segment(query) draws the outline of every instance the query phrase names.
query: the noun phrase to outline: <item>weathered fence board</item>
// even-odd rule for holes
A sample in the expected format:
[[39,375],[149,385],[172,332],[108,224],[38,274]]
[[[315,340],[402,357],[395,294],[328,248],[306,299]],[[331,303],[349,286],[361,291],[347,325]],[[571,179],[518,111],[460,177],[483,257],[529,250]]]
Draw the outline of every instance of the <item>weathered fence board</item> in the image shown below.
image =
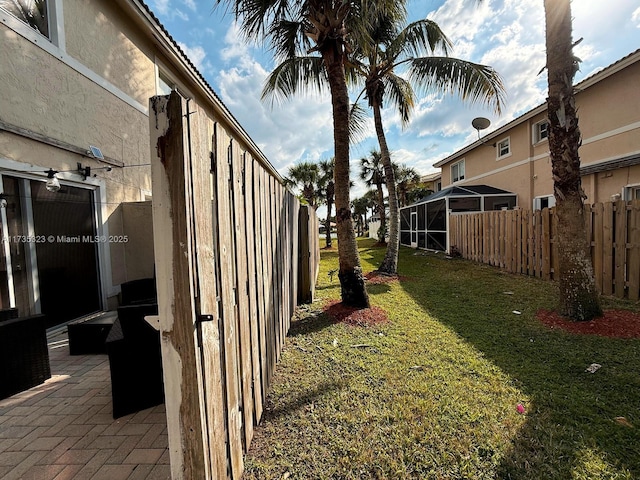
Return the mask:
[[317,218],[312,211],[306,225],[299,227],[298,200],[284,188],[269,165],[255,158],[239,139],[236,127],[214,121],[203,106],[191,104],[175,92],[168,97],[154,97],[150,104],[154,231],[159,313],[172,479],[240,479],[243,472],[243,455],[250,445],[254,427],[260,420],[276,361],[279,357],[297,300],[299,257],[319,259],[319,252],[299,252],[300,248],[318,248],[317,242],[298,243],[298,229],[317,229]]
[[156,265],[158,297],[169,300],[158,304],[163,368],[166,374],[164,379],[171,468],[173,478],[210,478],[204,447],[206,431],[203,422],[204,414],[201,407],[201,365],[197,352],[196,323],[192,265],[193,251],[191,214],[191,204],[183,200],[189,195],[190,179],[185,175],[189,167],[186,153],[187,145],[184,112],[184,103],[179,97],[153,98],[150,104],[151,116],[158,118],[151,132],[151,156],[157,166],[151,171],[156,199],[153,203],[153,222],[155,235],[166,240],[155,245],[155,256],[164,258],[162,263]]
[[[553,280],[558,268],[560,253],[555,238],[558,226],[554,209],[545,209],[532,212],[524,210],[496,211],[476,213],[457,213],[450,216],[450,244],[458,249],[464,258],[497,266],[511,272]],[[596,287],[602,294],[635,300],[640,299],[640,201],[626,202],[585,205],[584,217],[593,265]]]

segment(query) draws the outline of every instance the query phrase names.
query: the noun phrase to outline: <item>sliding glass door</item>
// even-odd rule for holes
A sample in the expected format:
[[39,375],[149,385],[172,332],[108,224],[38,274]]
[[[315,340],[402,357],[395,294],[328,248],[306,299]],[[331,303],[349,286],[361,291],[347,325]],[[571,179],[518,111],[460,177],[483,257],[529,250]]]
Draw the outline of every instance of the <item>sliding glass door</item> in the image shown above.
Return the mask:
[[0,276],[0,298],[3,308],[13,307],[18,308],[20,315],[43,313],[47,315],[50,327],[102,309],[97,245],[94,241],[97,235],[93,190],[64,185],[58,192],[47,191],[44,182],[2,175],[3,194],[6,205],[0,212],[3,243]]

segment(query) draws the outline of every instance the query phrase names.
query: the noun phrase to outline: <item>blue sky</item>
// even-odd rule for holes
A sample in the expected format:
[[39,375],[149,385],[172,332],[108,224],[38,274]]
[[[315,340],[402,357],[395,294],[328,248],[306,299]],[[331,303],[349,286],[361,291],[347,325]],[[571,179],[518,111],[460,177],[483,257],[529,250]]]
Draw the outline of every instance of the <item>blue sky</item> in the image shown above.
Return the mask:
[[[477,133],[471,126],[471,120],[478,116],[488,117],[492,123],[487,133],[542,103],[546,97],[546,73],[538,75],[545,63],[543,0],[486,0],[477,7],[467,0],[408,0],[410,20],[427,17],[435,20],[455,46],[451,56],[493,66],[502,77],[506,88],[506,105],[500,117],[487,108],[465,105],[455,98],[432,93],[419,99],[411,124],[403,131],[394,110],[384,110],[383,116],[389,146],[395,161],[409,165],[422,174],[434,172],[433,164],[477,139]],[[291,165],[301,161],[316,161],[331,157],[333,145],[331,111],[328,99],[315,96],[299,97],[273,107],[260,101],[260,94],[265,78],[275,65],[269,53],[243,41],[231,15],[225,15],[224,8],[213,10],[213,1],[179,0],[148,0],[149,6],[191,59],[277,170],[284,176]],[[636,0],[573,0],[573,39],[585,38],[574,50],[582,62],[577,82],[640,48],[640,7]],[[377,146],[372,125],[370,137],[352,147],[352,177],[356,178],[357,160]],[[365,192],[364,186],[358,183],[352,192],[353,199]]]

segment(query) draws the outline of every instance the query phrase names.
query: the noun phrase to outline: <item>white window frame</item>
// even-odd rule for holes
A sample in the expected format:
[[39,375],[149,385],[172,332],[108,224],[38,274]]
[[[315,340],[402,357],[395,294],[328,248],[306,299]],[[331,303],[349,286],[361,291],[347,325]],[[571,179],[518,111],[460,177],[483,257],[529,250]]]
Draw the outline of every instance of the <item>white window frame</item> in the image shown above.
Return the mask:
[[[184,98],[194,98],[193,94],[180,82],[175,77],[167,67],[156,57],[155,67],[156,95],[165,95],[169,94],[160,89],[161,82],[171,88],[171,91],[176,91]],[[163,79],[160,78],[162,75]]]
[[[465,179],[465,159],[463,159],[451,165],[450,169],[451,177],[451,184],[461,181]],[[458,167],[458,178],[454,177],[454,167]],[[462,175],[460,175],[460,166],[462,166]]]
[[[543,120],[538,122],[533,125],[532,130],[532,143],[535,145],[543,142],[548,141],[549,127],[549,120]],[[541,127],[546,124],[547,126],[545,130],[546,134],[544,137],[541,137],[541,131],[542,133]]]
[[[497,158],[498,160],[511,156],[510,136],[504,138],[496,143],[496,150]],[[503,154],[501,154],[501,145],[506,144],[507,151]]]
[[544,195],[535,197],[533,201],[533,210],[542,210],[542,203],[544,199],[548,202],[546,207],[544,208],[550,208],[554,207],[556,203],[555,201],[555,197],[552,193],[551,195]]
[[0,22],[4,24],[21,35],[36,44],[41,44],[45,41],[49,42],[57,47],[62,51],[66,51],[64,28],[63,0],[47,0],[47,6],[48,37],[46,36],[5,10],[0,7]]
[[624,187],[623,192],[623,200],[628,201],[640,199],[640,184],[629,184]]

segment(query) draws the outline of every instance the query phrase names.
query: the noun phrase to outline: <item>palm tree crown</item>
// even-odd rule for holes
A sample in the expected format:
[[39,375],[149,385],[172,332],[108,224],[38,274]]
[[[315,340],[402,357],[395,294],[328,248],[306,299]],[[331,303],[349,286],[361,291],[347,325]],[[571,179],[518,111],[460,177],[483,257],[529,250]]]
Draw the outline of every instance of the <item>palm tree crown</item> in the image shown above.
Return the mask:
[[303,162],[289,168],[287,177],[285,179],[286,185],[292,188],[300,188],[302,196],[312,208],[317,209],[318,203],[317,186],[319,178],[319,171],[317,163]]
[[[374,123],[381,153],[389,199],[389,241],[384,259],[378,270],[390,274],[396,274],[399,245],[399,205],[396,181],[382,122],[381,111],[385,102],[389,101],[398,110],[404,127],[408,123],[415,101],[414,86],[424,89],[435,89],[442,92],[458,93],[463,99],[473,101],[485,101],[499,111],[502,103],[503,89],[499,76],[492,68],[452,58],[448,54],[451,44],[437,24],[429,19],[415,21],[402,29],[402,18],[374,15],[367,22],[372,26],[368,36],[357,41],[351,60],[350,79],[363,86],[353,111],[352,120],[360,118],[361,107],[357,106],[358,100],[364,95],[373,111]],[[408,69],[407,80],[395,71],[403,66]],[[352,123],[351,130],[359,133],[360,128]],[[365,18],[370,12],[363,10]],[[434,56],[438,52],[443,56]]]

